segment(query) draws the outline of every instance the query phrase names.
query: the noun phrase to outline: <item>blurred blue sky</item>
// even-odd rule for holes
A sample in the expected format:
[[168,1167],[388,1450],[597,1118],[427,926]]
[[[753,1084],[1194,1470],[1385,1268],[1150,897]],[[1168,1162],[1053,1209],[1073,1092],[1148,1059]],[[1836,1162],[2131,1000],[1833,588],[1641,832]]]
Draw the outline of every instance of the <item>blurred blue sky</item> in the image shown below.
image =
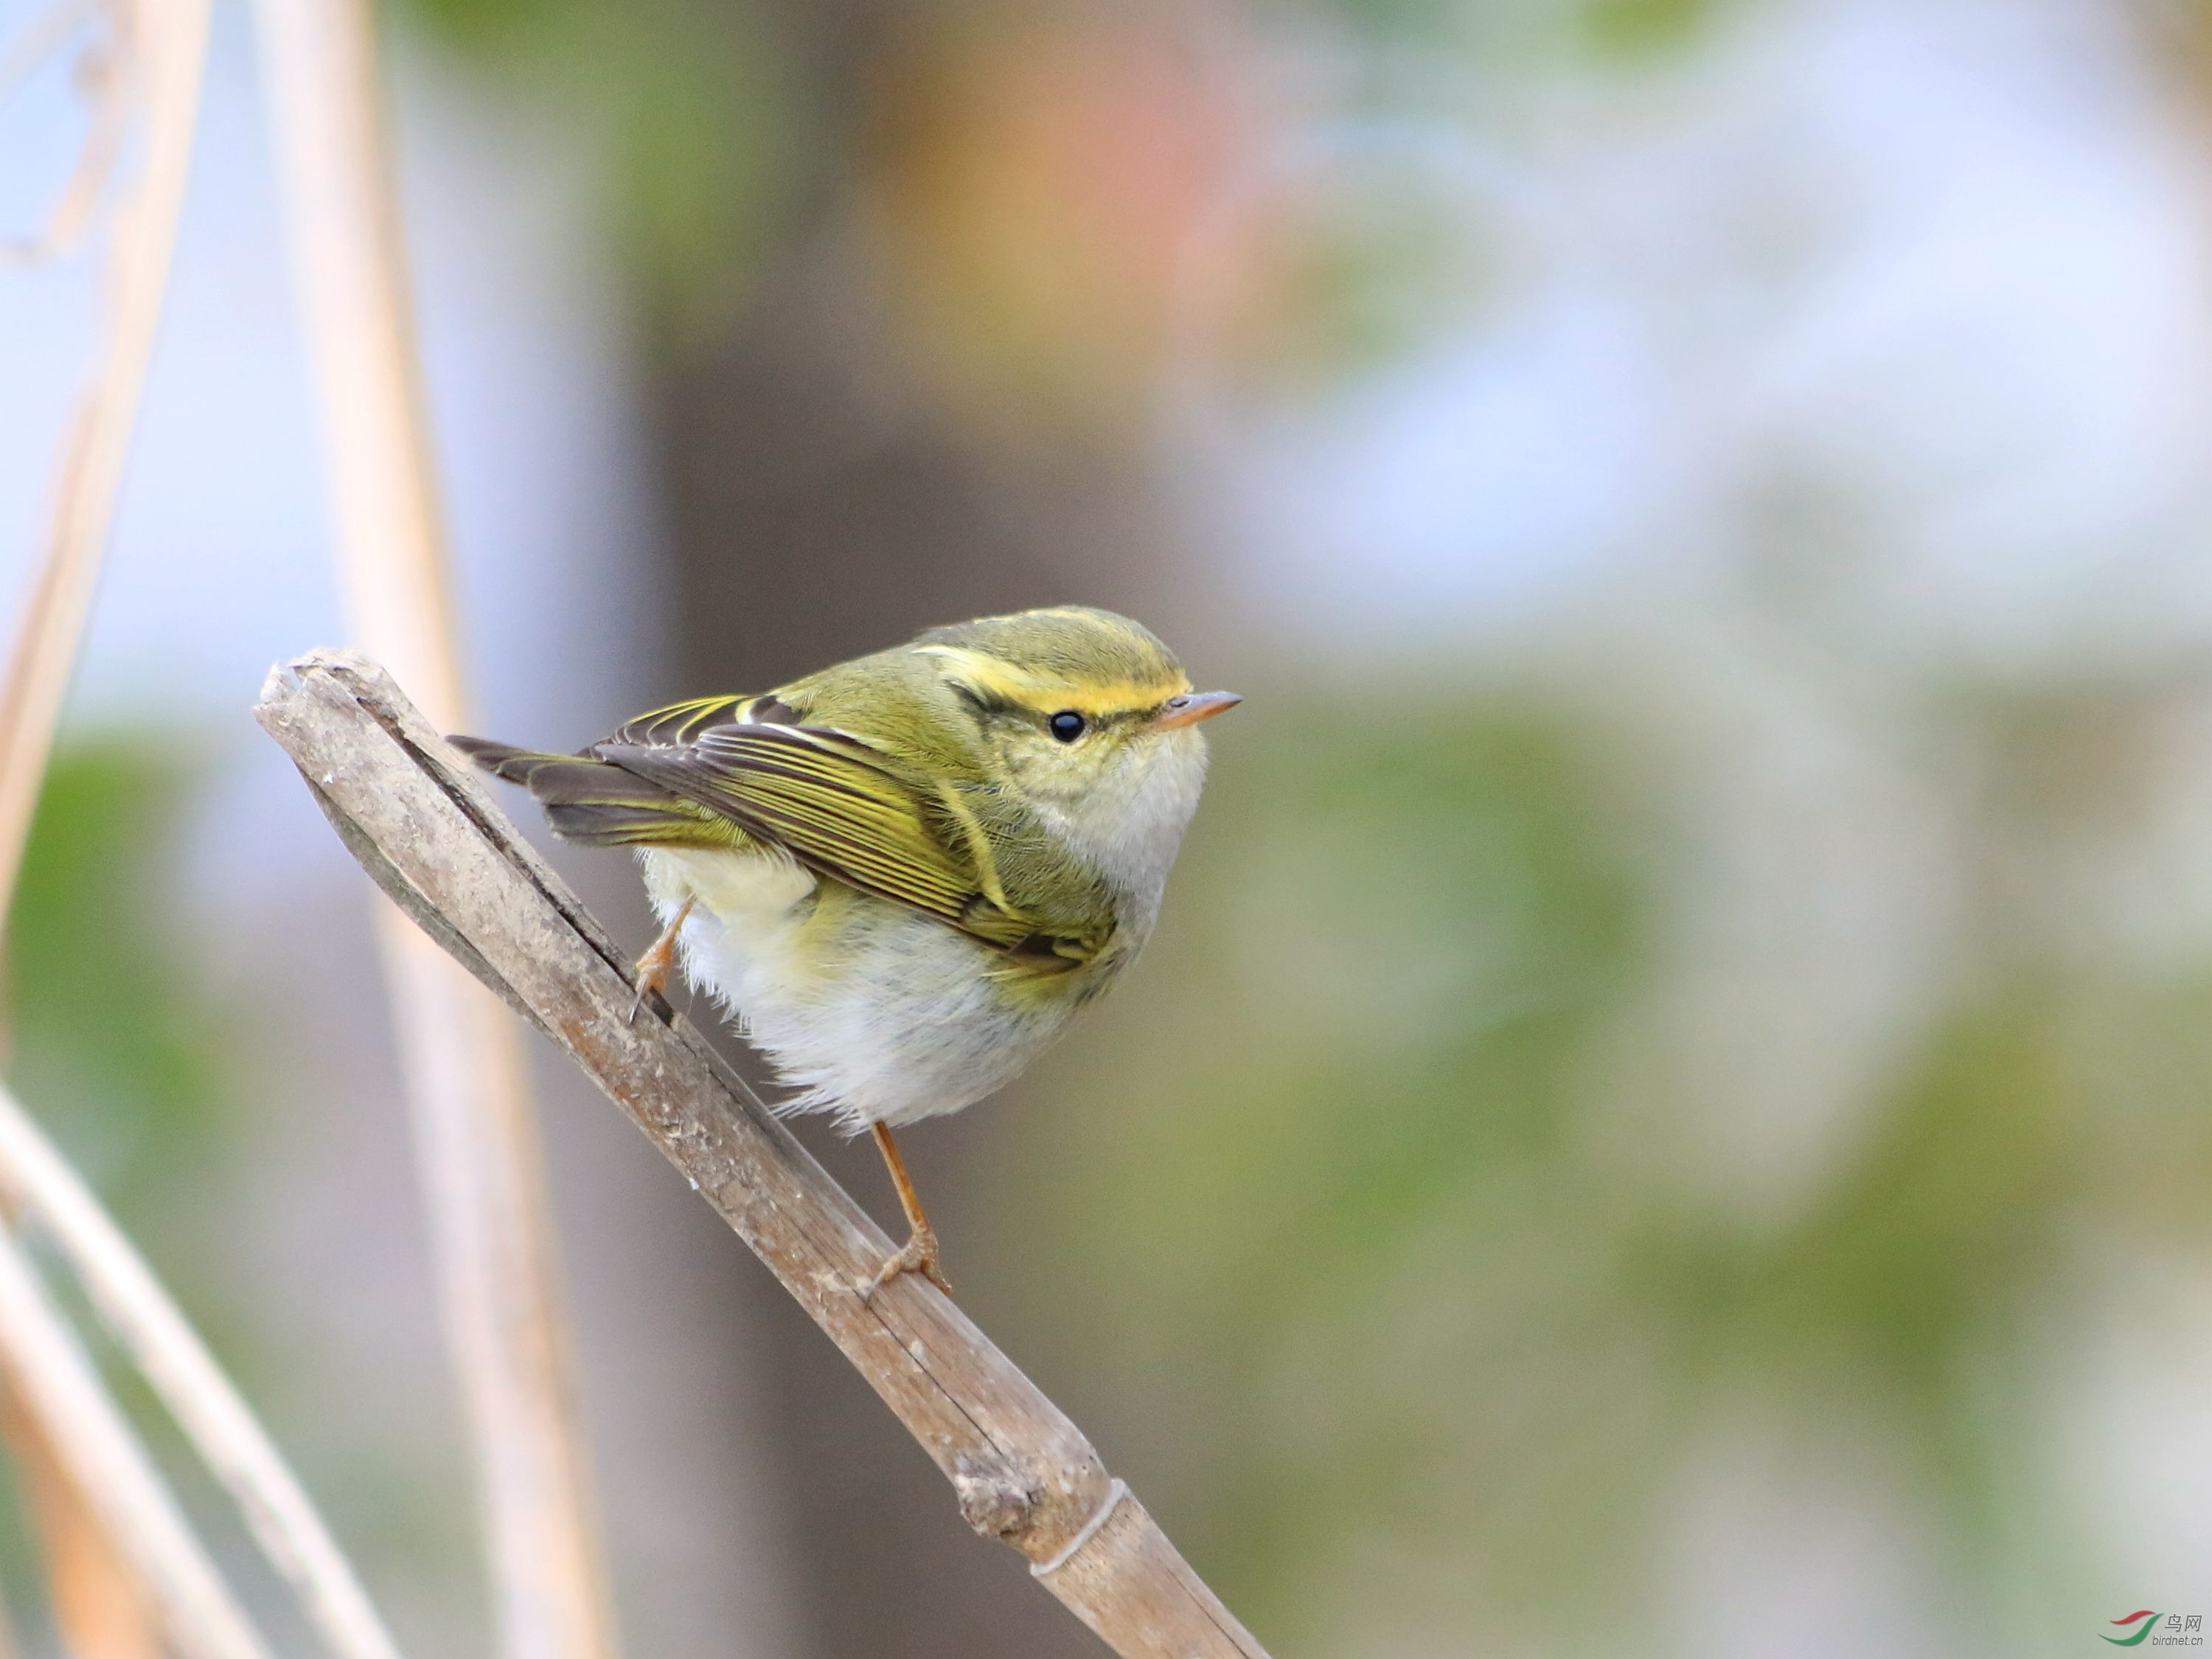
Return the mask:
[[1880,655],[1985,654],[2021,665],[2204,623],[2208,564],[2173,552],[2212,531],[2202,457],[2212,435],[2203,118],[2120,6],[1808,0],[1727,8],[1710,44],[1632,77],[1398,67],[1415,90],[1373,122],[1349,112],[1290,130],[1279,169],[1255,190],[1408,191],[1456,206],[1469,240],[1513,239],[1508,280],[1463,315],[1441,314],[1425,348],[1327,397],[1255,406],[1205,386],[1183,392],[1200,443],[1164,447],[1192,459],[1191,495],[1225,515],[1244,584],[1306,636],[1332,639],[1353,618],[1371,645],[1425,636],[1439,648],[1575,602],[1739,575],[1751,514],[1794,483],[1850,512],[1875,511],[1831,578],[1860,646]]
[[[650,510],[623,361],[617,276],[591,227],[582,167],[567,164],[560,124],[510,106],[403,50],[396,119],[435,432],[475,651],[475,680],[491,710],[590,726],[617,690],[623,654],[654,616]],[[343,634],[327,558],[314,403],[299,340],[246,10],[219,6],[193,178],[179,236],[173,289],[73,714],[89,720],[160,715],[235,728],[270,661]],[[0,544],[9,580],[18,586],[41,532],[55,434],[84,374],[96,313],[93,261],[82,253],[0,282],[0,325],[9,342],[10,394],[0,405]],[[0,203],[11,226],[32,221],[67,168],[83,123],[67,90],[64,58],[0,111],[10,161],[0,173]]]

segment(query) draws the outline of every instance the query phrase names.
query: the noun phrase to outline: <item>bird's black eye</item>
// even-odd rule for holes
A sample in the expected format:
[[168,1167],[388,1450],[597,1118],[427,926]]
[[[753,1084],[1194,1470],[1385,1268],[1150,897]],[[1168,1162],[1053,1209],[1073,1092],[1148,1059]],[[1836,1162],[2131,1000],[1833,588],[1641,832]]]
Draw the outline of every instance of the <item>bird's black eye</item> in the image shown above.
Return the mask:
[[1048,725],[1053,735],[1062,743],[1073,742],[1082,735],[1085,728],[1085,721],[1081,714],[1073,711],[1062,711],[1051,716]]

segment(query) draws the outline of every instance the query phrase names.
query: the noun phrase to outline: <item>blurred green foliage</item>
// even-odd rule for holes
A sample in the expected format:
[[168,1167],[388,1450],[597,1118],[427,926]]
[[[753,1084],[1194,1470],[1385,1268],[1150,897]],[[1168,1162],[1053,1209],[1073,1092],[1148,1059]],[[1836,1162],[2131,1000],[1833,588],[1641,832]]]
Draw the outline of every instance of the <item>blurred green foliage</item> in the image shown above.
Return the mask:
[[1721,9],[1718,0],[1512,0],[1473,7],[1447,0],[1329,0],[1329,9],[1369,34],[1399,41],[1455,44],[1502,61],[1534,55],[1550,56],[1562,49],[1604,59],[1627,59],[1682,47],[1700,37]]
[[817,177],[824,161],[806,137],[816,126],[812,82],[758,7],[703,8],[678,0],[644,0],[620,6],[589,0],[410,0],[409,9],[441,44],[554,110],[593,163],[607,220],[651,313],[677,346],[710,337],[726,320],[767,252],[778,214]]
[[[2084,1231],[2207,1258],[2212,1132],[2200,1095],[2212,1042],[2212,977],[2203,963],[2169,973],[2084,961],[1996,926],[1859,1104],[1859,1134],[1793,1205],[1729,1204],[1678,1173],[1697,1142],[1668,1087],[1668,1029],[1649,1012],[1672,971],[1664,923],[1707,850],[1645,783],[1620,729],[1555,702],[1424,690],[1382,721],[1285,690],[1256,696],[1217,745],[1216,773],[1152,951],[1112,1014],[1075,1037],[1036,1084],[1049,1109],[1009,1114],[1003,1188],[1027,1288],[1052,1287],[1034,1312],[1087,1371],[1078,1417],[1192,1460],[1149,1471],[1194,1558],[1253,1625],[1285,1650],[1381,1655],[1478,1625],[1509,1650],[1561,1650],[1546,1620],[1571,1601],[1580,1642],[1613,1628],[1650,1645],[1670,1504],[1692,1451],[1750,1402],[1811,1445],[1878,1444],[1957,1559],[1943,1564],[1969,1601],[2087,1541],[2017,1511],[2021,1480],[2050,1479],[2050,1450],[2019,1438],[2051,1337],[2051,1317],[2077,1285]],[[2017,828],[1994,799],[1980,828],[1993,843]],[[2024,727],[1985,728],[1991,750]]]
[[[40,796],[5,936],[8,1083],[191,1307],[204,1333],[222,1347],[236,1304],[226,1304],[222,1255],[207,1233],[222,1203],[219,1178],[236,1156],[226,1076],[234,1033],[208,998],[176,899],[177,850],[196,757],[191,744],[168,734],[73,738],[56,750]],[[0,1574],[21,1616],[41,1607],[34,1548],[19,1503],[0,1497]],[[173,1468],[188,1468],[179,1439],[132,1368],[117,1364],[107,1378]],[[100,1328],[72,1281],[58,1275],[53,1293],[87,1333]]]
[[[1249,1619],[1286,1647],[1334,1650],[1317,1609],[1346,1610],[1345,1536],[1405,1517],[1497,1530],[1453,1542],[1455,1595],[1489,1578],[1519,1583],[1568,1536],[1587,1545],[1594,1494],[1612,1506],[1642,1462],[1632,1419],[1566,1434],[1586,1396],[1535,1367],[1635,1338],[1609,1294],[1608,1229],[1585,1212],[1605,1200],[1577,1125],[1590,1055],[1637,986],[1650,923],[1635,811],[1607,798],[1606,774],[1569,725],[1540,706],[1411,696],[1404,720],[1359,721],[1289,695],[1254,698],[1264,718],[1227,738],[1154,955],[1116,1022],[1112,1055],[1053,1067],[1054,1110],[1021,1121],[1056,1145],[1018,1152],[1036,1209],[1021,1218],[1068,1250],[1038,1273],[1086,1323],[1068,1340],[1127,1360],[1101,1392],[1136,1407],[1155,1443],[1207,1447],[1204,1484],[1174,1494],[1179,1516],[1202,1516],[1188,1543]],[[1456,1464],[1480,1503],[1443,1502],[1432,1482]],[[1521,1463],[1540,1445],[1556,1459],[1540,1470]]]
[[175,1193],[219,1162],[226,1110],[222,1077],[226,1030],[192,988],[202,985],[174,897],[176,853],[190,770],[189,748],[155,738],[111,737],[76,740],[57,753],[41,795],[5,939],[10,1026],[7,1071],[11,1086],[47,1123],[86,1176],[120,1210],[155,1218],[176,1214]]
[[[407,0],[406,9],[448,49],[559,111],[598,160],[611,226],[642,286],[661,346],[704,345],[728,322],[750,281],[810,197],[848,185],[869,139],[867,115],[886,91],[948,46],[985,42],[1059,18],[1074,38],[1088,16],[1080,8],[963,5],[915,15],[859,9],[805,18],[756,4],[711,9],[688,0]],[[1377,42],[1462,52],[1512,70],[1544,59],[1638,60],[1693,42],[1711,25],[1715,0],[1531,0],[1472,9],[1429,0],[1334,0],[1333,10]],[[1321,228],[1312,248],[1293,259],[1293,280],[1321,301],[1317,339],[1294,340],[1292,372],[1322,343],[1357,368],[1402,344],[1412,323],[1437,309],[1437,278],[1466,276],[1448,247],[1452,215],[1394,213],[1382,204]],[[856,84],[846,83],[855,64],[869,65]]]
[[1463,190],[1464,180],[1418,181],[1401,173],[1378,172],[1343,181],[1306,204],[1270,261],[1271,293],[1251,344],[1252,378],[1275,397],[1316,398],[1334,395],[1361,377],[1403,367],[1453,329],[1463,330],[1512,286],[1503,246],[1486,246],[1461,201],[1437,199]]
[[1678,46],[1692,39],[1710,22],[1714,0],[1584,0],[1580,22],[1592,45],[1602,51],[1622,54],[1641,53]]

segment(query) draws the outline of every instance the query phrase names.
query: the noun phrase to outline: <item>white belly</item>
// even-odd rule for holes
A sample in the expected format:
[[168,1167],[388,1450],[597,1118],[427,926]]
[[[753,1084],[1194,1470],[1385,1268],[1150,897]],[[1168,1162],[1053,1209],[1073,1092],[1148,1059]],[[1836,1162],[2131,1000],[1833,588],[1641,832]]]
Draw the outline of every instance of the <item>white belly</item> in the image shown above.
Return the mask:
[[665,922],[689,896],[698,899],[680,939],[687,979],[713,994],[797,1094],[780,1111],[836,1111],[848,1133],[879,1121],[895,1127],[963,1107],[1010,1081],[1065,1026],[1075,999],[1012,1000],[985,974],[997,953],[941,923],[890,902],[863,896],[846,904],[835,940],[826,938],[811,903],[817,878],[787,857],[753,853],[641,848],[648,892]]

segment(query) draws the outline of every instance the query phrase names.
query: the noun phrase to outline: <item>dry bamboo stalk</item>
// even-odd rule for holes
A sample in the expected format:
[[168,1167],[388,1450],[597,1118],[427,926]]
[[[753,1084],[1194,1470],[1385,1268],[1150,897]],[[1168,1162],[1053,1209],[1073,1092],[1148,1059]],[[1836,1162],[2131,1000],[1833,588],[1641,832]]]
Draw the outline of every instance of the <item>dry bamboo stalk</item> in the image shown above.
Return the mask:
[[52,1243],[88,1291],[106,1325],[165,1402],[204,1462],[235,1498],[261,1547],[296,1593],[331,1651],[348,1659],[397,1659],[397,1651],[351,1569],[283,1461],[205,1346],[120,1231],[9,1092],[0,1086],[0,1186],[12,1211]]
[[35,1520],[46,1588],[46,1612],[68,1659],[162,1659],[162,1642],[155,1609],[131,1565],[63,1463],[42,1424],[22,1405],[19,1390],[11,1385],[0,1391],[0,1433],[15,1468],[22,1504]]
[[[142,180],[112,216],[105,354],[63,447],[47,550],[29,594],[0,693],[0,913],[12,895],[70,672],[89,612],[163,305],[203,86],[210,9],[207,0],[145,7],[110,0],[115,52],[86,150],[41,246],[67,241],[88,212],[122,125],[141,113],[147,151]],[[0,1367],[9,1374],[12,1438],[50,1522],[58,1619],[74,1643],[106,1655],[133,1649],[140,1623],[118,1589],[118,1572],[140,1575],[149,1603],[157,1603],[186,1651],[251,1659],[261,1648],[196,1546],[144,1454],[99,1385],[10,1235],[0,1239]],[[179,1315],[76,1178],[3,1091],[0,1095],[0,1139],[11,1200],[29,1205],[75,1256],[93,1292],[221,1476],[239,1492],[258,1537],[301,1589],[313,1615],[346,1659],[396,1659],[348,1570],[281,1462]],[[10,75],[56,45],[90,4],[62,3],[22,39]]]
[[[94,222],[98,201],[123,150],[136,112],[130,92],[130,30],[137,18],[127,0],[112,0],[106,9],[111,28],[111,52],[107,57],[80,59],[80,74],[89,69],[93,81],[91,119],[76,161],[41,228],[29,237],[0,240],[0,268],[40,264],[71,252]],[[70,33],[96,9],[93,0],[62,0],[9,46],[0,65],[0,98],[4,98],[16,82],[65,41]]]
[[134,14],[128,72],[143,80],[146,159],[137,186],[112,211],[106,267],[109,315],[103,356],[64,441],[46,550],[20,618],[0,694],[0,917],[14,889],[55,730],[95,586],[165,296],[177,222],[190,167],[206,48],[210,0],[172,0]]
[[315,653],[272,672],[256,717],[292,757],[333,826],[374,879],[425,932],[559,1045],[648,1135],[825,1330],[945,1474],[971,1526],[1020,1550],[1042,1583],[1125,1659],[1266,1659],[1262,1650],[1202,1583],[1078,1430],[936,1289],[908,1276],[866,1301],[860,1292],[890,1242],[682,1020],[655,999],[633,1019],[634,983],[628,960],[532,850],[455,754],[374,664],[351,653]]
[[[47,227],[0,264],[32,260],[70,245],[84,225],[132,118],[143,120],[146,158],[135,185],[112,211],[105,265],[106,322],[100,357],[59,446],[45,550],[25,599],[0,691],[0,919],[9,908],[106,544],[167,288],[177,223],[190,171],[210,23],[210,0],[184,0],[141,11],[119,0],[111,7],[112,54],[82,153]],[[149,1549],[176,1556],[187,1599],[201,1600],[193,1578],[209,1577],[187,1533],[179,1540],[157,1481],[150,1490],[158,1511],[134,1539],[108,1533],[112,1508],[131,1494],[91,1494],[82,1484],[83,1467],[97,1448],[62,1443],[78,1419],[33,1408],[36,1382],[10,1357],[9,1443],[18,1457],[45,1535],[56,1620],[70,1642],[116,1656],[148,1644],[137,1595],[123,1593],[116,1575],[142,1570]],[[6,72],[9,83],[55,47],[89,7],[60,4],[14,43]],[[10,1329],[6,1342],[39,1345],[41,1332]]]
[[[379,931],[416,1128],[448,1336],[460,1372],[478,1470],[501,1650],[512,1659],[611,1659],[617,1648],[574,1390],[557,1259],[520,1036],[495,1005],[415,930],[386,914]],[[258,20],[301,299],[321,390],[336,550],[354,632],[367,647],[404,667],[440,719],[459,721],[465,704],[390,166],[381,127],[368,0],[259,0]]]
[[47,1294],[12,1231],[0,1227],[0,1359],[75,1488],[88,1502],[153,1601],[172,1646],[186,1659],[267,1659],[267,1650],[195,1539],[157,1471]]
[[97,0],[57,0],[0,47],[0,100],[9,96],[66,42],[70,33],[93,15]]

